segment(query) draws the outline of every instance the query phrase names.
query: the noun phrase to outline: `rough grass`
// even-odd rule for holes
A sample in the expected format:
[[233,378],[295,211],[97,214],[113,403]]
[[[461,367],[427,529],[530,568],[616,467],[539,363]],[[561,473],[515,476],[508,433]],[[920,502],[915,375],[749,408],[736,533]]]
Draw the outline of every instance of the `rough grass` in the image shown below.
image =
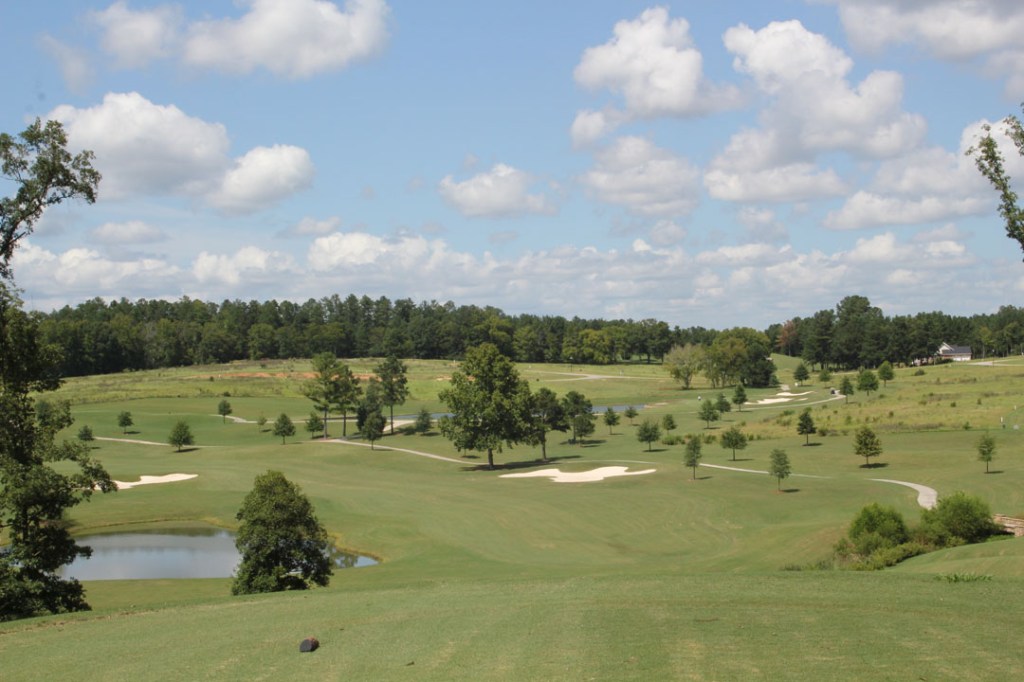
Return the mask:
[[[982,495],[997,513],[1024,514],[1024,465],[1012,401],[1019,367],[931,367],[919,378],[902,369],[880,396],[816,404],[813,415],[851,422],[849,435],[804,438],[776,423],[783,411],[803,409],[798,401],[732,413],[710,430],[696,417],[697,395],[714,397],[715,390],[680,391],[656,368],[640,365],[609,368],[520,367],[533,386],[582,391],[597,404],[635,404],[650,415],[674,414],[682,432],[713,434],[735,424],[758,438],[736,456],[714,443],[705,444],[703,462],[766,471],[771,448],[786,448],[795,473],[777,494],[774,478],[702,466],[693,482],[679,446],[645,448],[625,419],[610,435],[603,423],[583,447],[551,433],[548,449],[556,467],[576,471],[615,464],[658,469],[655,474],[579,484],[555,484],[543,479],[501,479],[500,473],[540,468],[537,449],[518,447],[495,455],[505,471],[479,471],[482,458],[463,458],[439,435],[385,437],[376,451],[354,444],[314,441],[301,431],[285,445],[253,424],[223,423],[215,408],[225,391],[238,418],[308,415],[309,404],[297,394],[301,376],[239,377],[271,368],[240,364],[134,375],[83,379],[68,386],[78,420],[69,435],[88,422],[98,437],[121,438],[115,415],[128,408],[136,421],[127,437],[163,443],[175,420],[189,420],[198,446],[178,454],[169,446],[97,441],[95,452],[115,478],[134,481],[141,474],[197,473],[192,481],[143,487],[95,498],[70,516],[76,532],[155,523],[210,523],[228,528],[255,475],[274,467],[302,486],[337,544],[384,560],[378,567],[340,571],[328,589],[248,598],[229,598],[228,580],[95,582],[87,585],[94,612],[0,625],[2,679],[743,679],[1010,679],[1024,674],[1024,661],[1015,655],[1017,614],[1024,606],[1024,543],[1015,539],[923,555],[883,574],[780,570],[823,560],[859,508],[871,502],[893,505],[916,521],[916,495],[911,489],[870,480],[885,477]],[[975,458],[978,430],[885,430],[886,423],[932,423],[955,400],[998,438],[990,475]],[[410,362],[413,396],[396,414],[442,409],[435,396],[452,363]],[[884,451],[877,468],[864,468],[852,448],[852,431],[862,422],[880,430]],[[951,584],[932,577],[952,573],[993,575],[992,582]],[[297,642],[313,634],[322,640],[321,651],[300,657]],[[414,456],[388,447],[426,451],[461,460],[459,464]],[[912,396],[939,384],[944,398],[921,405]],[[827,390],[812,381],[805,402],[828,399]],[[110,400],[111,391],[131,391],[136,398]],[[750,392],[752,401],[777,391]],[[356,372],[376,362],[351,363]],[[309,366],[294,360],[291,373]]]

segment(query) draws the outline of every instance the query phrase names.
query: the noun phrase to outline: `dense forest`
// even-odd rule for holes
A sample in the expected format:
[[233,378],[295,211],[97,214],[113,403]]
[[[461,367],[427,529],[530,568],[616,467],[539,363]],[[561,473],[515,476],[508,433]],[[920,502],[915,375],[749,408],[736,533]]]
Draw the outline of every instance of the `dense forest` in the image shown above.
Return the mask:
[[[672,327],[659,320],[607,320],[507,314],[495,308],[409,300],[335,295],[298,304],[290,301],[224,301],[220,304],[183,298],[177,301],[149,300],[106,302],[98,298],[46,314],[37,313],[43,338],[63,349],[63,375],[74,376],[237,360],[306,357],[325,352],[341,357],[461,358],[468,348],[487,341],[516,361],[603,364],[618,361],[658,361],[675,345],[711,346],[726,330]],[[976,357],[1020,353],[1024,342],[1024,309],[1005,305],[993,314],[964,317],[935,312],[889,317],[862,296],[848,296],[833,308],[781,322],[756,333],[767,349],[803,358],[812,365],[842,368],[875,367],[885,360],[901,365],[932,356],[941,342],[972,346]]]

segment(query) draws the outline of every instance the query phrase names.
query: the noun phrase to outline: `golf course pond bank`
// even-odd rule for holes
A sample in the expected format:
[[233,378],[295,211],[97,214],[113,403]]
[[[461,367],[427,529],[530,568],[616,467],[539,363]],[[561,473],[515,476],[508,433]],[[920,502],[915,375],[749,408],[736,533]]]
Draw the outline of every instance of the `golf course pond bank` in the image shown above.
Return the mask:
[[[193,527],[185,529],[162,528],[158,530],[98,534],[78,537],[79,544],[92,547],[92,556],[87,559],[80,557],[62,569],[61,576],[84,580],[224,578],[232,576],[240,560],[240,556],[235,546],[235,533],[222,529]],[[331,555],[336,569],[362,567],[377,564],[376,560],[370,557],[334,550]]]

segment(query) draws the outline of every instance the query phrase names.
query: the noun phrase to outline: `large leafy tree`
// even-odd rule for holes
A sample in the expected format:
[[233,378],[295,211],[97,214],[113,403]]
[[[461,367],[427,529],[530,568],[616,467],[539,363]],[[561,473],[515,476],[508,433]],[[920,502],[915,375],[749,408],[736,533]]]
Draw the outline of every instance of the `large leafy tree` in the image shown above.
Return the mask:
[[494,469],[493,453],[504,445],[510,447],[530,438],[532,420],[529,384],[521,378],[511,360],[490,343],[484,343],[468,350],[464,361],[459,369],[453,373],[450,387],[441,391],[439,397],[451,414],[440,423],[441,432],[460,450],[486,451],[489,468]]
[[247,495],[235,518],[241,522],[236,539],[236,545],[241,555],[241,561],[232,585],[233,595],[309,588],[310,584],[326,586],[332,573],[327,534],[317,518],[312,504],[297,485],[287,480],[281,472],[268,471],[255,479],[253,488]]
[[71,424],[70,411],[63,409],[44,410],[39,416],[32,394],[56,389],[60,383],[57,371],[63,361],[54,347],[43,342],[37,319],[24,313],[21,301],[4,280],[12,280],[10,260],[19,241],[29,234],[47,207],[75,197],[93,203],[101,175],[91,167],[91,151],[72,156],[67,150],[66,134],[58,122],[41,123],[38,119],[17,137],[0,133],[0,176],[16,188],[14,196],[0,198],[0,416],[0,534],[6,536],[7,545],[0,555],[0,621],[47,612],[53,613],[89,609],[79,581],[59,577],[58,570],[79,556],[90,556],[90,548],[76,544],[63,521],[66,510],[89,498],[94,491],[110,492],[117,488],[101,465],[90,458],[88,446],[82,442],[57,441],[56,432]]
[[18,188],[13,196],[0,198],[0,278],[11,279],[10,260],[20,239],[30,234],[46,208],[70,199],[82,199],[93,204],[101,175],[91,166],[95,155],[88,150],[72,155],[67,149],[67,137],[62,125],[56,121],[43,122],[37,120],[17,136],[0,133],[0,174]]
[[391,434],[394,435],[394,406],[403,404],[409,395],[407,368],[405,364],[392,354],[374,369],[382,389],[383,403],[389,407],[390,426]]

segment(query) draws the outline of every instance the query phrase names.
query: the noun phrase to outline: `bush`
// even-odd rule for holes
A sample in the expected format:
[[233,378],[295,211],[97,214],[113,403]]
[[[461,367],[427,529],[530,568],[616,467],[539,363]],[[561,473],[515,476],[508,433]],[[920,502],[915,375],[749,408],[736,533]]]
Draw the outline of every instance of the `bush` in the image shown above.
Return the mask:
[[851,524],[848,535],[858,555],[867,556],[881,549],[894,547],[903,543],[909,539],[909,532],[901,514],[894,507],[885,507],[874,503],[863,508]]
[[928,527],[941,538],[945,540],[944,545],[949,546],[951,538],[957,540],[956,544],[980,542],[991,536],[1002,532],[1001,528],[993,521],[991,511],[987,503],[975,496],[959,491],[940,499],[934,509],[922,511],[922,525]]

